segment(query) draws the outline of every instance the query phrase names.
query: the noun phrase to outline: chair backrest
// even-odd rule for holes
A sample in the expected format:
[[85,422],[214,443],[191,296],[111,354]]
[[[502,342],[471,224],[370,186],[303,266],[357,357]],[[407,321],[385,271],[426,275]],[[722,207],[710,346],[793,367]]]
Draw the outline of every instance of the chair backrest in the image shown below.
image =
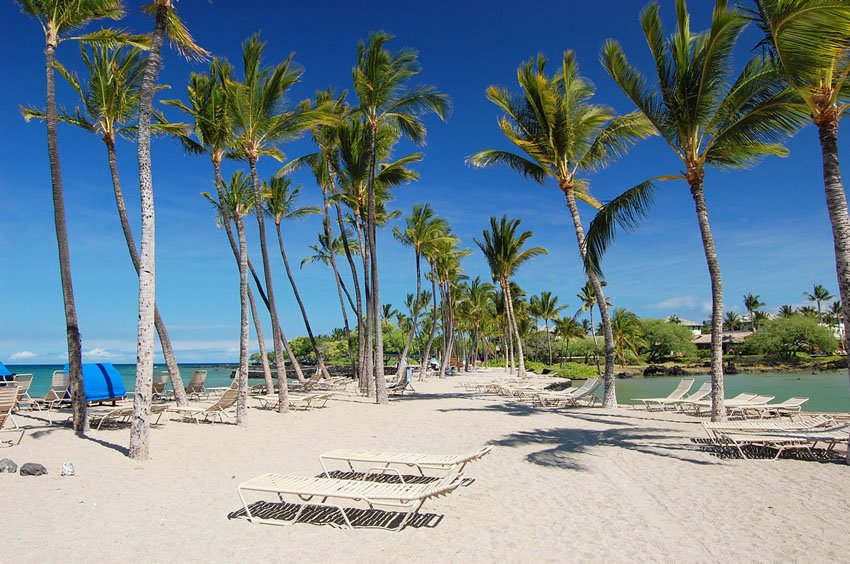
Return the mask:
[[218,410],[225,410],[230,408],[236,403],[238,392],[238,382],[235,378],[234,381],[231,385],[222,395],[218,400],[207,409],[207,411]]
[[711,382],[704,382],[697,391],[687,396],[686,400],[693,401],[700,401],[702,400],[711,394]]
[[154,375],[152,381],[152,389],[154,394],[162,394],[167,386],[168,378],[168,373],[162,374]]
[[18,391],[16,403],[20,403],[28,393],[33,380],[33,374],[18,374],[15,382],[18,387]]
[[580,388],[578,392],[573,396],[576,398],[580,398],[594,393],[601,383],[601,380],[598,378],[589,378],[586,384]]
[[780,404],[781,406],[786,407],[800,407],[809,401],[809,398],[803,397],[792,397],[785,401]]
[[204,385],[207,375],[207,370],[196,370],[191,374],[189,382],[186,387],[185,390],[187,394],[198,393],[204,391]]
[[746,393],[741,393],[734,397],[729,399],[732,401],[741,402],[749,402],[758,396],[754,393],[748,393],[744,392]]
[[674,400],[683,398],[691,388],[695,380],[691,378],[683,378],[675,389],[670,394],[667,399],[672,399]]
[[14,383],[6,386],[0,387],[0,428],[2,428],[15,405],[17,400],[18,388]]
[[747,402],[754,405],[761,405],[766,404],[773,400],[776,396],[768,396],[755,396]]
[[48,401],[64,400],[70,386],[70,378],[69,373],[63,370],[58,370],[53,373],[51,385],[43,398]]

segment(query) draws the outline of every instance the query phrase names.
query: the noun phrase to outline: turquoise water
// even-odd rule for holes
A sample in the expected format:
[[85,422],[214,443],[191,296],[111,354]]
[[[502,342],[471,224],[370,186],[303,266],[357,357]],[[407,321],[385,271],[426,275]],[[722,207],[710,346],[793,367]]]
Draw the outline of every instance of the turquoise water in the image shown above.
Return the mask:
[[[797,372],[727,375],[725,379],[727,398],[742,392],[751,392],[763,395],[774,395],[779,402],[794,396],[810,397],[810,401],[803,407],[806,411],[829,412],[850,412],[850,386],[847,371],[817,373]],[[659,377],[617,380],[617,394],[619,403],[630,404],[634,398],[651,397],[663,397],[669,394],[679,382],[680,377]],[[31,391],[33,396],[41,396],[49,387],[53,371],[63,368],[58,365],[7,365],[13,373],[30,373],[34,375]],[[232,369],[199,365],[181,368],[181,374],[186,382],[194,369],[204,369],[208,371],[206,387],[229,386],[232,381],[230,377]],[[135,365],[115,365],[122,376],[128,392],[134,388]],[[708,376],[696,376],[693,390],[708,380]],[[155,372],[165,371],[165,365],[155,365]]]

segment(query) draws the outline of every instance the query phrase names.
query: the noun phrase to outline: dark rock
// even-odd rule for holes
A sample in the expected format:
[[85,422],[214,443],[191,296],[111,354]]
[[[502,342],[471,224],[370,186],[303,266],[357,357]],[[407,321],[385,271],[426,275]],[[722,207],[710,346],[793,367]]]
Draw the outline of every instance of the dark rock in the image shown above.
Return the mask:
[[675,365],[670,367],[666,367],[661,365],[650,365],[644,370],[643,375],[647,377],[656,376],[681,376],[686,374],[685,370],[681,366]]
[[563,379],[559,381],[546,386],[544,390],[557,391],[564,390],[572,387],[572,381],[569,379]]
[[738,374],[739,372],[738,368],[730,361],[731,362],[728,362],[724,368],[724,374],[735,375],[733,374]]
[[26,463],[21,466],[20,471],[20,475],[25,476],[38,476],[48,474],[47,469],[43,465],[35,463]]
[[0,473],[16,473],[19,467],[11,460],[7,458],[3,458],[0,462]]

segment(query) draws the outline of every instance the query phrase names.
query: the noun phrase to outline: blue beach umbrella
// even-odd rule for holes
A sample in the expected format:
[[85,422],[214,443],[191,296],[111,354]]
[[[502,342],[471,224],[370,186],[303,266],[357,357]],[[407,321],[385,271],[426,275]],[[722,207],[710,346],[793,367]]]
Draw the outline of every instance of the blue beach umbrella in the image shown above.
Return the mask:
[[[83,382],[86,399],[89,402],[124,398],[126,395],[126,389],[122,377],[116,368],[110,363],[82,363]],[[66,363],[65,370],[70,369]]]
[[12,374],[0,360],[0,381],[8,381],[12,380]]

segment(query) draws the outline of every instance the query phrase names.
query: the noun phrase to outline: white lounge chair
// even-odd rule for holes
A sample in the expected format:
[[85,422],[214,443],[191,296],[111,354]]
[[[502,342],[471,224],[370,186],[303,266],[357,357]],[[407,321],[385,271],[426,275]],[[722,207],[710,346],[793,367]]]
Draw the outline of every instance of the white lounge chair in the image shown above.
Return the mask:
[[[111,422],[129,422],[133,415],[133,405],[126,405],[124,406],[105,409],[93,407],[88,408],[88,415],[92,424],[96,421],[98,422],[96,429],[100,431],[104,423]],[[156,420],[152,422],[154,425],[158,424],[163,416],[169,409],[168,404],[159,403],[151,405],[151,417],[156,416]]]
[[809,398],[801,397],[793,397],[783,402],[774,404],[766,403],[762,404],[758,403],[751,403],[739,406],[734,406],[728,410],[730,415],[737,415],[745,419],[752,418],[762,419],[768,416],[774,415],[778,416],[783,415],[795,415],[800,413],[803,405],[809,401]]
[[16,404],[18,395],[18,389],[16,384],[9,384],[4,386],[0,387],[0,431],[5,432],[18,434],[18,439],[11,442],[16,445],[20,443],[24,435],[25,431],[18,428],[16,424],[14,429],[2,429],[8,419],[14,422],[11,418],[11,413]]
[[758,434],[754,433],[727,431],[719,433],[721,440],[733,445],[744,459],[748,458],[743,450],[742,446],[757,446],[770,448],[776,450],[775,461],[785,450],[798,449],[804,449],[811,453],[811,449],[824,442],[827,446],[825,451],[830,454],[836,445],[846,443],[850,437],[850,423],[809,429],[777,431],[764,431]]
[[238,393],[238,381],[235,379],[231,386],[213,403],[205,406],[181,407],[170,407],[170,410],[192,419],[199,424],[201,419],[206,420],[217,419],[221,422],[233,416],[227,411],[234,406],[236,402]]
[[684,413],[687,408],[695,409],[694,404],[699,401],[703,401],[711,395],[711,382],[705,382],[694,392],[681,399],[671,403],[674,405],[674,410]]
[[364,479],[374,473],[382,474],[387,473],[395,473],[403,484],[404,478],[399,471],[392,466],[400,466],[413,468],[424,478],[426,469],[443,471],[453,476],[461,475],[467,464],[481,458],[490,452],[492,447],[488,446],[479,450],[463,454],[392,453],[347,449],[338,449],[320,455],[320,461],[326,477],[331,477],[326,464],[327,461],[341,461],[346,462],[351,472],[355,472],[354,463],[379,464],[383,466],[373,466],[364,475]]
[[194,399],[200,399],[201,397],[208,398],[209,393],[204,386],[207,376],[207,370],[194,370],[185,389],[187,398]]
[[679,400],[683,399],[690,390],[695,380],[691,378],[682,378],[675,389],[667,396],[663,398],[635,398],[635,402],[640,401],[648,411],[652,411],[654,407],[661,410],[665,410],[667,405],[675,405]]
[[702,422],[703,427],[711,440],[720,440],[722,432],[741,433],[762,433],[766,431],[792,431],[805,430],[836,425],[833,417],[826,415],[805,417],[798,417],[785,420],[774,420],[770,421],[762,420],[729,421],[713,422]]
[[596,390],[601,384],[600,378],[588,378],[580,388],[574,390],[568,389],[561,392],[555,392],[539,393],[534,396],[536,404],[542,407],[568,407],[577,406],[579,401],[585,401],[588,405],[592,405],[599,400],[595,395]]
[[[348,527],[354,528],[343,507],[335,503],[327,503],[328,499],[355,501],[363,501],[371,508],[389,508],[402,512],[404,516],[395,530],[401,530],[420,509],[427,499],[449,494],[460,485],[461,479],[457,477],[450,481],[441,481],[430,484],[411,484],[361,481],[269,473],[264,474],[242,483],[236,488],[249,522],[285,525],[296,523],[306,507],[310,505],[337,509]],[[294,496],[301,506],[291,520],[259,518],[253,515],[243,494],[249,491],[275,494],[282,503],[284,495]]]

